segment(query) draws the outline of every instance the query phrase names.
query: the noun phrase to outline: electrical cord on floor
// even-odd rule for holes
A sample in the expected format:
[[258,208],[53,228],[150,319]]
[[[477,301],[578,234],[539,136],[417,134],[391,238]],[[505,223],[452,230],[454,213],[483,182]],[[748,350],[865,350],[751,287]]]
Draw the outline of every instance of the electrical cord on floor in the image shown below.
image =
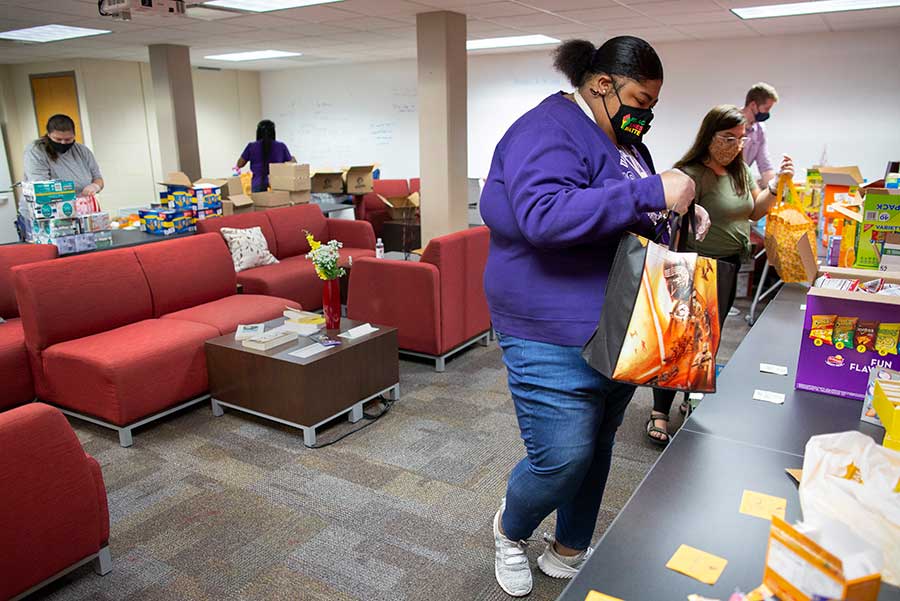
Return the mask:
[[324,443],[315,445],[308,448],[319,449],[333,445],[350,436],[367,428],[372,425],[388,413],[396,401],[387,399],[382,396],[378,398],[384,406],[383,410],[377,414],[373,414],[363,413],[363,418],[367,423],[350,431],[343,434],[334,440]]

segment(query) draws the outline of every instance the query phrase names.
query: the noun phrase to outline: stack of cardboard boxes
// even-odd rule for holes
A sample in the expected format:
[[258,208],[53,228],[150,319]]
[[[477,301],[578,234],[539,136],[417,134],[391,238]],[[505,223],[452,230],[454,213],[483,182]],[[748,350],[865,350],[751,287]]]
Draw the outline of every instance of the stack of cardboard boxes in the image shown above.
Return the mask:
[[19,206],[19,216],[18,221],[26,242],[42,244],[52,244],[56,246],[60,255],[111,247],[112,243],[109,214],[101,211],[95,197],[77,197],[74,182],[66,180],[50,180],[52,181],[26,182],[22,184],[23,198]]
[[287,163],[273,164],[269,168],[269,180],[270,190],[266,192],[258,192],[252,194],[253,203],[257,210],[266,210],[276,208],[309,203],[311,198],[311,186],[310,169],[308,164]]
[[166,190],[159,193],[159,200],[149,207],[139,210],[142,231],[156,235],[169,235],[196,231],[196,223],[201,220],[218,217],[224,213],[221,197],[221,190],[225,180],[201,179],[192,183],[184,173],[174,171],[159,185],[165,186]]
[[311,179],[311,188],[313,194],[346,194],[358,196],[373,192],[373,183],[374,165],[363,165],[361,166],[352,166],[343,170],[336,170],[326,169],[313,172]]

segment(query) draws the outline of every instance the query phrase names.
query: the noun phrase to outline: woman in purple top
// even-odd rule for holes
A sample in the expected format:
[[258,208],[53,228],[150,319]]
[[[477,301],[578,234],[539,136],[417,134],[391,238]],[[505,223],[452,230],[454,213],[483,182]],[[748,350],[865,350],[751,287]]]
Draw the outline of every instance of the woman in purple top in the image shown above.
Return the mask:
[[255,142],[248,143],[236,164],[239,170],[249,163],[251,167],[252,176],[252,192],[263,192],[268,190],[269,182],[269,165],[273,163],[296,162],[295,158],[291,154],[287,146],[283,142],[276,140],[275,125],[271,120],[263,120],[258,123]]
[[[649,126],[662,84],[663,68],[654,48],[641,39],[625,36],[609,39],[599,48],[584,40],[567,41],[556,50],[555,65],[573,84],[574,92],[553,94],[514,123],[497,145],[480,203],[482,216],[492,235],[484,279],[485,291],[500,344],[526,455],[509,475],[506,496],[494,517],[495,575],[502,589],[512,596],[526,596],[532,589],[532,575],[523,543],[552,511],[557,511],[556,533],[537,562],[542,571],[553,578],[572,578],[587,558],[611,462],[613,439],[635,387],[611,381],[587,365],[580,352],[599,321],[609,270],[621,235],[629,230],[653,237],[669,209],[684,214],[694,198],[694,182],[679,170],[654,175],[641,140]],[[708,215],[698,207],[698,229],[708,229]]]

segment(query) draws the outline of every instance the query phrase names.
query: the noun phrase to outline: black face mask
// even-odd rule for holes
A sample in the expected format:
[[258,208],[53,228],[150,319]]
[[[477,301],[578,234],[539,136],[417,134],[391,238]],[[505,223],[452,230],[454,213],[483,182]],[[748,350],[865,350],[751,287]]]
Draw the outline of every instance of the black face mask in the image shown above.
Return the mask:
[[651,109],[645,109],[625,105],[614,86],[614,91],[620,103],[620,107],[614,116],[610,116],[606,103],[606,96],[603,97],[603,104],[612,125],[618,144],[623,145],[633,145],[641,142],[641,138],[648,132],[654,115]]
[[763,122],[770,118],[770,112],[759,112],[755,113],[754,118],[756,122]]
[[66,144],[57,142],[52,140],[48,140],[51,146],[59,155],[64,154],[70,150],[74,144],[74,142]]

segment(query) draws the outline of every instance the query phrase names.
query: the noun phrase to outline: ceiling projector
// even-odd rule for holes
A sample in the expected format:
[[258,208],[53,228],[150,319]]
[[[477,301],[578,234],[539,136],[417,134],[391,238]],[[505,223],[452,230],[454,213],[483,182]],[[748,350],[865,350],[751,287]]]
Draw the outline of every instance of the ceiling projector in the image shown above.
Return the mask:
[[185,16],[185,0],[100,0],[98,4],[99,13],[103,16],[110,16],[119,20],[130,21],[134,15],[144,14],[158,16]]

